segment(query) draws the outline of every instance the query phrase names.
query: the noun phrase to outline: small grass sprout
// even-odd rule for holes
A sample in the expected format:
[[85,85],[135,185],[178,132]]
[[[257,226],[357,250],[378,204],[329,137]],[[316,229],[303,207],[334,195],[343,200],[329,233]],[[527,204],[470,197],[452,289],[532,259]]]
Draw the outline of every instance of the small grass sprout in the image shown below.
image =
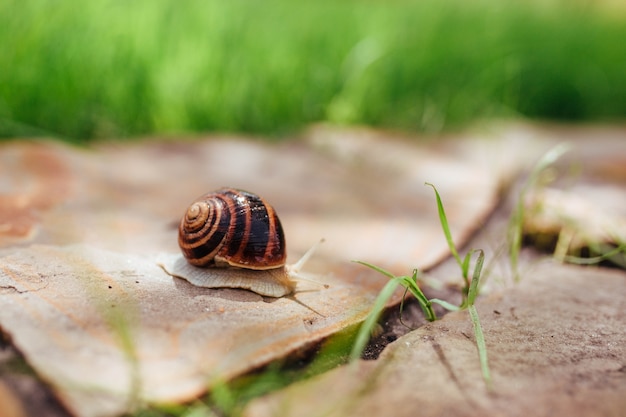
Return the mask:
[[519,255],[521,251],[525,210],[525,203],[528,193],[537,186],[547,169],[551,166],[564,154],[570,150],[571,146],[567,143],[560,143],[546,152],[534,166],[529,175],[528,179],[522,187],[514,210],[509,221],[508,236],[508,242],[511,268],[513,275],[515,281],[519,281]]
[[[486,345],[484,336],[477,311],[474,304],[479,288],[480,278],[484,262],[484,252],[480,250],[470,250],[465,257],[461,258],[454,244],[441,198],[435,186],[430,183],[424,184],[432,187],[435,193],[438,208],[438,212],[443,231],[450,250],[459,265],[465,285],[462,291],[463,298],[460,307],[443,300],[437,299],[428,299],[419,287],[418,282],[418,270],[414,269],[411,276],[396,276],[383,268],[361,261],[354,261],[360,264],[370,268],[388,277],[389,281],[379,293],[369,314],[357,334],[350,357],[352,361],[360,358],[375,326],[387,303],[398,286],[402,286],[415,297],[428,321],[433,321],[437,318],[432,306],[437,304],[450,311],[468,310],[474,330],[483,379],[489,389],[492,385],[488,362]],[[474,253],[478,254],[471,279],[469,273],[471,260]],[[400,308],[402,311],[404,297]]]
[[[532,169],[526,181],[521,188],[514,210],[509,221],[508,236],[507,236],[512,273],[515,281],[519,281],[519,256],[521,249],[524,232],[524,225],[527,214],[526,201],[529,193],[555,180],[554,175],[551,170],[556,161],[572,148],[569,143],[560,143],[549,150],[540,158]],[[609,243],[598,242],[592,238],[585,239],[585,244],[590,256],[579,256],[568,254],[571,244],[575,237],[579,237],[578,226],[574,223],[563,227],[558,234],[553,253],[554,258],[561,262],[565,262],[580,265],[590,265],[608,262],[620,268],[626,268],[626,243],[618,236],[610,236]]]
[[569,255],[564,255],[562,259],[565,262],[580,265],[593,265],[605,262],[609,262],[618,267],[626,270],[626,242],[622,242],[617,246],[609,250],[609,245],[600,245],[590,242],[590,249],[592,249],[594,253],[599,253],[600,255],[588,257],[584,257]]

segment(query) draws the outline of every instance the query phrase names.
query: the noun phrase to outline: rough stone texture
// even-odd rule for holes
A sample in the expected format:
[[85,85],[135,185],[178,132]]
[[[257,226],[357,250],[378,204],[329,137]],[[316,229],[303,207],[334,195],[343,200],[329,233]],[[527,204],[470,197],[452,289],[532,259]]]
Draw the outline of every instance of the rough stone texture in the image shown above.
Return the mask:
[[[421,146],[383,131],[312,129],[302,141],[269,145],[250,140],[219,138],[190,142],[149,141],[127,145],[100,144],[94,149],[80,150],[48,142],[15,142],[0,146],[0,328],[73,415],[116,415],[149,401],[182,401],[200,394],[214,382],[215,374],[227,378],[287,355],[362,318],[385,279],[348,261],[355,258],[378,264],[397,273],[433,266],[447,255],[432,191],[422,183],[433,182],[442,194],[456,242],[460,245],[477,229],[490,255],[502,253],[506,217],[488,220],[503,227],[484,228],[486,217],[514,177],[562,137],[575,142],[574,150],[563,159],[563,167],[574,161],[584,168],[587,187],[598,183],[622,190],[626,182],[624,129],[577,128],[559,131],[515,126],[498,132],[490,140],[455,139]],[[353,371],[345,367],[255,402],[245,411],[250,415],[284,414],[379,415],[451,415],[618,415],[624,408],[624,273],[597,268],[567,267],[554,263],[523,263],[521,284],[514,286],[497,256],[478,306],[486,333],[495,386],[494,393],[487,393],[479,374],[476,350],[467,313],[456,313],[405,336],[388,347],[378,361],[360,362]],[[176,253],[176,224],[185,207],[198,195],[227,184],[256,191],[274,204],[285,226],[291,262],[322,237],[327,241],[306,269],[331,286],[327,289],[301,287],[295,298],[268,299],[242,290],[198,288],[168,276],[155,264],[161,253]],[[27,391],[1,377],[0,399],[18,403],[13,412],[43,415],[50,409],[29,403]],[[450,261],[433,270],[431,278],[458,285],[458,274]],[[624,197],[618,191],[610,200]]]
[[249,417],[274,416],[339,416],[358,415],[364,417],[389,415],[391,409],[394,416],[435,416],[444,415],[467,416],[553,416],[557,415],[624,416],[626,404],[626,272],[601,268],[566,266],[550,261],[539,262],[526,271],[520,284],[505,291],[495,292],[480,300],[478,308],[486,338],[494,389],[489,391],[482,380],[472,326],[466,311],[450,313],[440,321],[430,324],[408,334],[391,344],[376,362],[362,362],[339,368],[312,380],[292,386],[278,393],[253,402],[244,414]]
[[[526,159],[515,164],[485,163],[496,150],[510,152],[519,145],[516,141],[469,140],[485,153],[456,153],[442,145],[416,146],[414,142],[364,131],[336,133],[323,128],[312,131],[303,142],[269,145],[249,140],[216,138],[192,142],[147,142],[124,145],[98,145],[97,149],[81,150],[49,142],[18,142],[3,144],[0,150],[0,300],[0,327],[41,378],[46,381],[71,413],[83,416],[107,416],[123,413],[147,402],[185,401],[201,394],[219,378],[228,379],[307,346],[362,319],[386,279],[349,261],[361,258],[395,271],[432,266],[448,254],[440,228],[433,192],[424,182],[434,182],[445,200],[455,240],[463,242],[497,204],[500,189]],[[177,253],[176,224],[188,204],[197,196],[226,184],[255,191],[271,202],[279,214],[286,232],[290,259],[295,259],[323,236],[326,241],[305,269],[330,288],[299,286],[293,298],[268,299],[243,290],[199,288],[167,275],[156,265],[161,253]]]
[[[520,187],[517,183],[490,219],[469,243],[468,247],[485,249],[486,257],[482,293],[477,305],[485,335],[493,381],[493,390],[488,390],[482,379],[472,325],[467,312],[449,313],[441,320],[407,333],[388,346],[376,361],[359,361],[253,401],[244,412],[245,417],[282,416],[455,416],[625,416],[626,410],[626,272],[618,269],[567,265],[548,259],[531,249],[522,252],[519,265],[520,281],[515,281],[506,245],[509,220],[518,200]],[[614,245],[624,218],[626,175],[626,136],[622,130],[586,129],[552,131],[551,135],[572,139],[572,150],[552,167],[550,187],[575,204],[584,203],[575,207],[553,204],[553,199],[538,201],[549,219],[543,232],[556,239],[566,226],[574,235],[593,234],[595,243],[606,241],[608,222]],[[449,260],[427,272],[426,278],[459,287],[459,272],[455,260]],[[528,210],[529,221],[546,220],[533,218],[534,212]],[[570,216],[582,207],[582,215]]]
[[199,394],[217,378],[228,378],[259,366],[324,337],[362,318],[371,302],[371,295],[360,289],[337,284],[327,289],[305,288],[293,298],[267,299],[247,291],[229,290],[207,290],[168,276],[157,265],[154,259],[118,254],[82,246],[63,247],[35,246],[4,258],[0,275],[0,293],[3,297],[2,326],[40,376],[54,386],[63,402],[83,416],[116,414],[139,401],[159,402],[188,400]]

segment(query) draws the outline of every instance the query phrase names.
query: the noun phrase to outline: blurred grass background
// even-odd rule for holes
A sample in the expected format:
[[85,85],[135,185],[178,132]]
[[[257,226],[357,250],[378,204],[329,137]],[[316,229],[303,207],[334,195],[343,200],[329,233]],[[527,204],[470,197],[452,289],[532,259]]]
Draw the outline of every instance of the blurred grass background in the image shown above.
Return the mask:
[[275,137],[293,132],[310,123],[321,121],[433,132],[459,128],[483,119],[521,117],[565,121],[613,121],[626,119],[626,7],[622,1],[530,0],[316,0],[268,0],[257,2],[250,0],[95,0],[91,1],[3,0],[0,4],[0,137],[47,135],[78,142],[101,138],[217,131],[267,134]]

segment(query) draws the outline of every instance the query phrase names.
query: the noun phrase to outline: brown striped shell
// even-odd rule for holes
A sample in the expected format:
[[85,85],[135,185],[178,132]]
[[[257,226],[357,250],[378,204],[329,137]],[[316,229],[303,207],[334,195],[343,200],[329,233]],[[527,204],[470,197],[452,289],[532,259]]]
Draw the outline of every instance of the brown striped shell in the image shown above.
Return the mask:
[[279,268],[285,265],[286,259],[285,239],[280,221],[273,208],[261,197],[245,191],[229,188],[225,188],[203,195],[191,204],[180,222],[178,242],[184,256],[190,264],[200,267],[226,267],[230,266],[249,269],[260,270]]

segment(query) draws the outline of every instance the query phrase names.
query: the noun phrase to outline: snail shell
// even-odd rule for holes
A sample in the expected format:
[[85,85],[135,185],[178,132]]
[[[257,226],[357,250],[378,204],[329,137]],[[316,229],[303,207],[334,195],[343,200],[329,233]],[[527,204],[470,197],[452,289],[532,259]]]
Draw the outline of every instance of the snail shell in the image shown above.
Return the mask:
[[203,195],[191,204],[180,222],[178,242],[184,257],[164,257],[158,264],[170,275],[184,279],[197,286],[209,288],[243,288],[264,296],[281,297],[293,293],[296,286],[295,280],[309,280],[299,274],[301,268],[314,251],[317,245],[311,248],[296,264],[286,266],[286,255],[285,238],[280,221],[273,208],[261,197],[245,191],[229,188],[225,188]]
[[258,270],[279,268],[285,265],[286,253],[284,233],[279,219],[274,209],[261,197],[245,191],[229,188],[224,188],[215,192],[206,194],[196,200],[187,210],[180,223],[178,242],[184,256],[190,264],[200,267],[235,267]]

